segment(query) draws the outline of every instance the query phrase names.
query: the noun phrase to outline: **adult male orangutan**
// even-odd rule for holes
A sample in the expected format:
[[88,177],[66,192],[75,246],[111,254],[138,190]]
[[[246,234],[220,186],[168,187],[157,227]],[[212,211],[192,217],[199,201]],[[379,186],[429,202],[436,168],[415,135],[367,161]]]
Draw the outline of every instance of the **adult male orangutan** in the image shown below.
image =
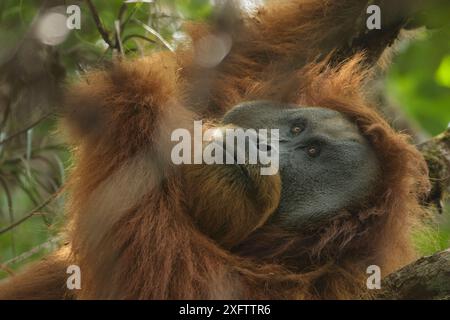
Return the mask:
[[[328,299],[371,298],[371,292],[366,288],[367,267],[377,264],[384,276],[415,258],[410,238],[411,229],[425,213],[419,203],[429,188],[427,167],[422,157],[406,136],[394,131],[368,100],[366,83],[384,50],[393,43],[408,20],[403,16],[386,14],[381,29],[359,34],[355,24],[366,19],[366,9],[370,1],[352,0],[273,0],[250,17],[228,6],[208,24],[193,24],[187,27],[191,41],[174,52],[162,52],[131,61],[116,61],[112,67],[88,73],[67,91],[63,128],[69,132],[75,163],[68,182],[67,227],[62,233],[67,240],[67,245],[0,286],[0,298],[105,299]],[[261,176],[258,165],[175,165],[171,160],[171,133],[178,128],[192,129],[194,120],[204,120],[209,126],[279,130],[279,172],[275,175]],[[69,290],[66,285],[68,265],[78,265],[81,271],[81,290]]]

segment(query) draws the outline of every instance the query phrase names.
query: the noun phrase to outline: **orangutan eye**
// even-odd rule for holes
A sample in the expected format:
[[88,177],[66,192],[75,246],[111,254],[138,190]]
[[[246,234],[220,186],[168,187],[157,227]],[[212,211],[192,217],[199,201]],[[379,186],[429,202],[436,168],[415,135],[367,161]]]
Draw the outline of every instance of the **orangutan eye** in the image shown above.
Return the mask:
[[296,135],[300,134],[303,130],[303,128],[299,126],[295,126],[291,128],[291,133],[295,135]]
[[307,148],[307,152],[310,157],[317,157],[320,153],[320,147],[317,145],[312,145]]

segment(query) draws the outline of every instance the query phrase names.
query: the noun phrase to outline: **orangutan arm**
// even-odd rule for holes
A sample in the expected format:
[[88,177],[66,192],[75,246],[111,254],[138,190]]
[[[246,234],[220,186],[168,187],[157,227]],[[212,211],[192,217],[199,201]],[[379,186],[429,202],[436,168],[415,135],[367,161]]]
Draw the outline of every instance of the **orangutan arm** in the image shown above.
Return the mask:
[[8,280],[0,284],[0,300],[48,300],[71,299],[71,292],[67,289],[66,282],[69,275],[66,272],[68,264],[67,250],[62,249],[55,253],[32,265],[22,272],[7,279]]
[[[289,79],[299,70],[312,61],[325,60],[327,65],[335,66],[355,56],[361,57],[360,61],[370,68],[376,64],[385,50],[394,43],[402,29],[410,26],[409,17],[414,16],[414,4],[410,1],[391,2],[387,1],[351,0],[334,1],[318,0],[272,0],[251,16],[228,7],[220,10],[209,26],[194,25],[188,30],[193,40],[193,51],[188,51],[189,55],[180,55],[181,74],[188,79],[187,89],[190,105],[207,114],[220,115],[234,105],[242,101],[259,99],[282,100],[291,100],[285,97],[304,85]],[[374,4],[378,5],[381,11],[381,29],[368,30],[367,21],[374,12],[367,10],[368,6]],[[259,86],[270,87],[275,93],[273,97],[267,93],[263,96],[248,93]]]
[[[338,1],[320,0],[270,0],[266,5],[247,21],[246,30],[240,31],[241,37],[247,45],[240,44],[236,47],[236,51],[243,52],[251,58],[259,57],[263,63],[277,59],[289,59],[300,65],[313,59],[325,56],[332,53],[332,60],[338,63],[362,51],[366,51],[368,63],[375,63],[387,47],[393,44],[402,29],[418,27],[423,23],[413,19],[426,7],[424,1],[418,0],[401,0],[397,1],[375,0],[342,0]],[[373,9],[368,7],[376,5],[380,10],[380,29],[369,29],[367,23],[369,19],[374,13]]]

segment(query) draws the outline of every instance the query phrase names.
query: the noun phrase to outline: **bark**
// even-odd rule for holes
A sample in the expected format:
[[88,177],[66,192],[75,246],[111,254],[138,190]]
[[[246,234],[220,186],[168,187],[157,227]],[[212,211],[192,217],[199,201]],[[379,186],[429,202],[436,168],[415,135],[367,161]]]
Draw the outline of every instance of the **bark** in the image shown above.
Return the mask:
[[450,249],[443,252],[430,256],[424,257],[392,274],[385,278],[382,285],[383,291],[379,296],[379,299],[391,299],[395,300],[404,299],[419,299],[428,300],[433,299],[450,300]]
[[433,205],[441,212],[444,205],[444,202],[448,195],[450,184],[450,127],[445,132],[431,140],[419,146],[419,148],[422,152],[428,164],[430,172],[430,180],[432,184],[432,189],[429,197],[426,202]]

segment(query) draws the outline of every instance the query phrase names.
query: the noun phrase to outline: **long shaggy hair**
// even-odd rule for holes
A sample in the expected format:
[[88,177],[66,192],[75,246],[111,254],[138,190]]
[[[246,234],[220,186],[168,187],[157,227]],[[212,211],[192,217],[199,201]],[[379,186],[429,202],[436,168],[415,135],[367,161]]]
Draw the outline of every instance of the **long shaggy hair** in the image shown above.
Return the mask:
[[[88,73],[83,81],[71,87],[67,95],[67,112],[64,127],[68,129],[73,149],[74,164],[69,179],[67,213],[69,222],[66,232],[70,247],[67,262],[79,265],[82,271],[82,289],[69,294],[82,299],[228,299],[235,298],[280,299],[342,299],[371,297],[366,288],[366,267],[377,264],[386,275],[416,257],[409,236],[425,213],[419,203],[429,188],[427,167],[421,155],[403,134],[395,132],[365,97],[365,84],[372,74],[366,60],[369,53],[359,52],[336,64],[332,49],[338,46],[332,26],[339,25],[340,34],[351,31],[351,17],[364,8],[364,1],[349,1],[274,1],[251,18],[219,19],[212,25],[195,24],[188,27],[192,41],[174,53],[164,52],[132,61],[119,61],[106,70]],[[356,124],[375,150],[382,167],[382,178],[367,206],[356,211],[344,210],[334,219],[323,224],[319,229],[296,232],[282,230],[267,223],[231,248],[225,248],[199,230],[191,214],[188,200],[195,191],[188,187],[182,171],[170,162],[170,133],[177,128],[189,128],[194,120],[215,121],[236,104],[245,101],[263,99],[334,109],[344,114]],[[222,61],[213,67],[197,63],[198,51],[213,37],[220,40],[225,36],[233,42],[231,50]],[[235,190],[222,190],[229,203],[236,203]],[[226,208],[227,202],[221,201],[217,206]]]

